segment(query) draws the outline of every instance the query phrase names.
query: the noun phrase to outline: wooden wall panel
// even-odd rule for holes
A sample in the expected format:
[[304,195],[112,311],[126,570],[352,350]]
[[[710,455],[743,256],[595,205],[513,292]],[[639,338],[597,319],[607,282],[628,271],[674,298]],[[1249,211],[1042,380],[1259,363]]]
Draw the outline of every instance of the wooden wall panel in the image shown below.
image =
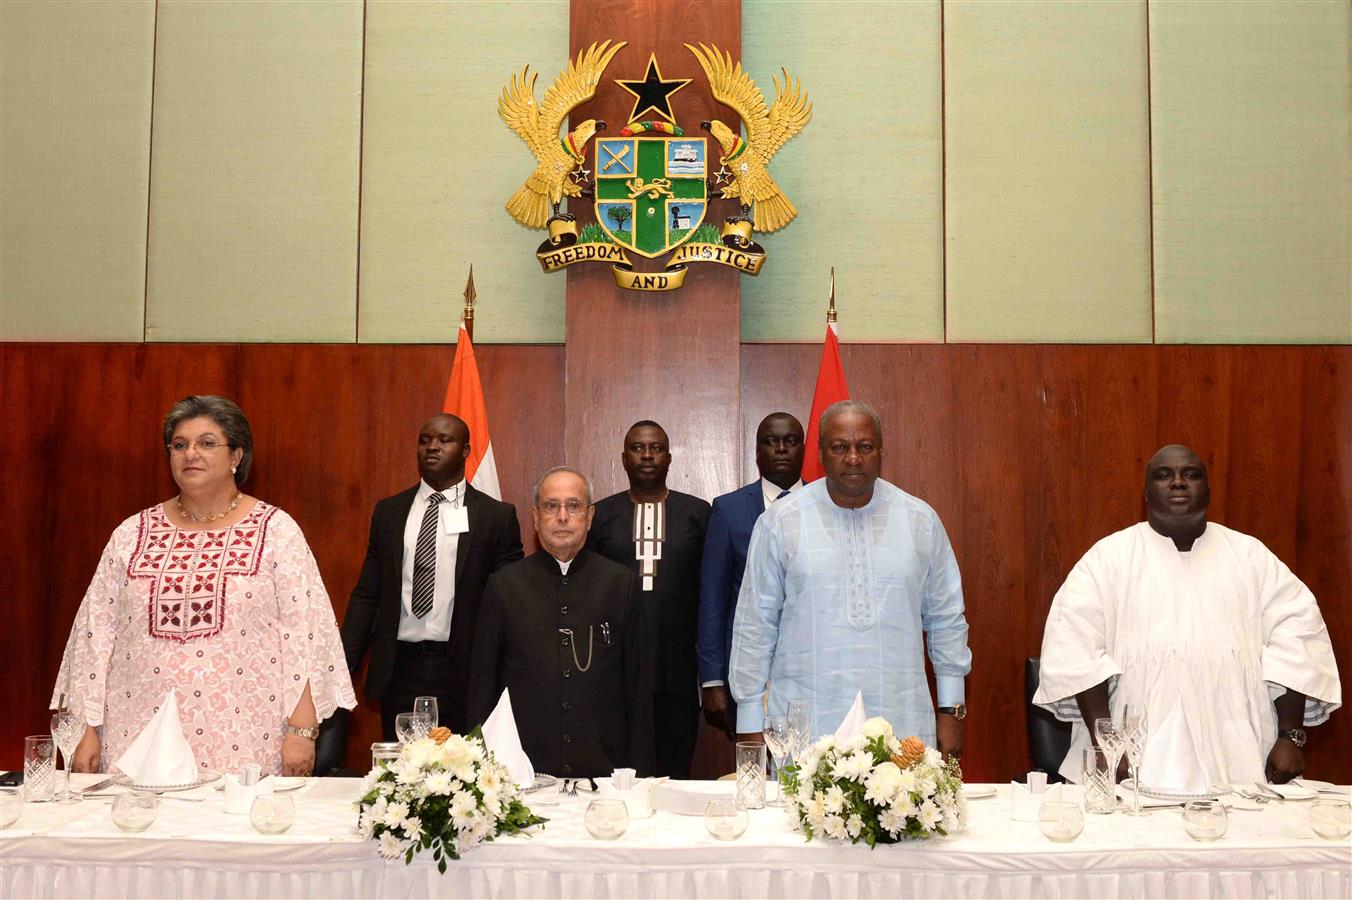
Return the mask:
[[[877,406],[886,426],[884,476],[933,505],[950,533],[963,574],[975,663],[969,682],[968,777],[1000,781],[1027,769],[1020,683],[1023,657],[1038,654],[1047,610],[1067,571],[1096,540],[1142,518],[1141,483],[1144,461],[1162,443],[1181,440],[1199,450],[1212,469],[1213,519],[1263,539],[1321,600],[1344,678],[1352,671],[1352,414],[1352,348],[942,345],[845,345],[842,358],[856,396]],[[109,533],[125,517],[174,493],[159,447],[158,422],[171,401],[190,391],[219,391],[240,399],[256,431],[257,461],[249,489],[293,513],[311,542],[340,618],[359,570],[372,504],[414,481],[413,437],[423,417],[438,406],[450,368],[452,348],[443,346],[125,345],[0,344],[0,412],[8,429],[0,454],[10,512],[0,525],[7,556],[0,582],[10,621],[1,638],[0,708],[13,712],[0,723],[0,767],[17,765],[19,737],[43,727],[45,705],[74,612]],[[479,358],[507,499],[517,504],[525,535],[531,478],[564,457],[563,347],[485,345]],[[816,343],[741,347],[741,432],[748,437],[763,414],[780,408],[804,417],[821,348]],[[1352,781],[1352,715],[1343,710],[1316,732],[1307,760],[1313,777]],[[362,709],[348,747],[351,764],[361,765],[377,727],[373,709]],[[707,736],[697,759],[705,776],[725,771],[730,749]],[[751,455],[724,448],[724,459],[688,463],[740,469],[739,481],[755,477]]]
[[[340,621],[361,566],[373,503],[416,482],[415,433],[427,416],[439,410],[454,353],[451,346],[0,344],[0,414],[10,430],[0,447],[0,469],[11,474],[0,544],[10,549],[0,572],[0,592],[10,619],[0,638],[6,676],[0,679],[0,708],[9,712],[0,723],[0,767],[16,767],[23,735],[46,730],[46,705],[73,617],[108,536],[121,520],[176,493],[161,450],[160,421],[172,402],[187,393],[221,393],[240,402],[255,432],[255,466],[246,489],[290,512],[306,532]],[[562,348],[518,345],[476,347],[505,498],[516,505],[528,548],[534,548],[529,513],[529,489],[538,472],[562,460]],[[375,711],[357,688],[360,707],[348,748],[353,765],[361,765],[380,726]]]

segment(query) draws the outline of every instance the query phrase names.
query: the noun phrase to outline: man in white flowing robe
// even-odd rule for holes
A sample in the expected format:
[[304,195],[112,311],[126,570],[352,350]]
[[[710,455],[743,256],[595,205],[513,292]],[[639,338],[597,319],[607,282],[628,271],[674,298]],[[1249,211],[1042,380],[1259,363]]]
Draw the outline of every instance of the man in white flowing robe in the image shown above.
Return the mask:
[[1144,707],[1152,727],[1162,724],[1177,708],[1190,733],[1198,762],[1213,786],[1265,780],[1282,784],[1303,773],[1304,726],[1320,725],[1341,702],[1340,682],[1327,629],[1311,592],[1259,540],[1205,520],[1210,495],[1205,466],[1191,449],[1173,444],[1158,451],[1145,468],[1147,520],[1100,540],[1076,565],[1053,600],[1044,635],[1039,686],[1033,701],[1074,725],[1073,742],[1060,773],[1078,781],[1094,719],[1121,716],[1125,706]]
[[[845,401],[829,407],[820,420],[820,450],[826,475],[773,505],[757,520],[751,539],[734,621],[728,682],[737,706],[737,730],[744,740],[759,737],[763,719],[762,696],[769,684],[769,711],[782,716],[792,700],[808,701],[813,738],[836,729],[860,691],[868,714],[887,718],[899,735],[916,735],[947,754],[960,755],[963,746],[964,678],[972,666],[959,573],[954,553],[938,516],[929,505],[881,479],[881,429],[875,412],[861,402]],[[924,672],[925,636],[936,677],[938,721]]]

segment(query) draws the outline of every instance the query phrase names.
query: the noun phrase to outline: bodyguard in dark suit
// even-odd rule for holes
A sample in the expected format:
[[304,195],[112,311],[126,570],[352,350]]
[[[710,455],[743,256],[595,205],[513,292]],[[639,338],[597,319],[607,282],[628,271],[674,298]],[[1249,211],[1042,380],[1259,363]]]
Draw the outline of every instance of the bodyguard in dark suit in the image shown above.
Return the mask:
[[800,486],[805,449],[803,428],[795,417],[781,411],[768,415],[758,426],[756,438],[756,464],[762,478],[714,500],[704,549],[701,567],[697,655],[702,704],[707,722],[731,736],[735,734],[735,707],[726,683],[735,609],[744,573],[749,542],[756,521],[769,505]]
[[375,504],[365,561],[350,600],[341,631],[347,663],[354,676],[369,648],[371,656],[364,694],[380,702],[384,740],[394,740],[394,716],[410,710],[416,696],[437,696],[439,723],[461,734],[466,730],[468,693],[473,642],[484,587],[491,572],[523,557],[519,525],[513,505],[497,501],[470,486],[464,478],[464,464],[471,448],[468,426],[456,416],[443,413],[426,421],[418,436],[417,459],[422,479],[418,485]]

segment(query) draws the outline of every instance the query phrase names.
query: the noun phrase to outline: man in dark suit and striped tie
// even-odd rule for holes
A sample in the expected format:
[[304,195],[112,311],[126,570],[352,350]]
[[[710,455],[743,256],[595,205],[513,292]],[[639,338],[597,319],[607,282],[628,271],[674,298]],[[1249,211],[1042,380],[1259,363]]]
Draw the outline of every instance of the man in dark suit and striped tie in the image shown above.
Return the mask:
[[749,541],[756,521],[769,505],[800,487],[805,448],[803,428],[796,418],[785,412],[774,412],[764,418],[756,431],[756,462],[761,478],[739,489],[715,498],[702,557],[697,645],[697,660],[702,704],[707,722],[731,736],[735,733],[735,707],[726,683],[734,614],[745,567]]
[[424,424],[418,436],[417,459],[421,477],[418,485],[375,504],[365,561],[342,625],[342,636],[348,665],[354,676],[369,648],[372,655],[365,684],[365,696],[379,701],[385,741],[394,740],[394,716],[411,709],[415,697],[429,695],[438,697],[439,723],[461,734],[466,728],[469,670],[482,593],[490,573],[524,556],[514,506],[495,500],[470,486],[463,475],[471,438],[467,425],[453,414],[435,415]]

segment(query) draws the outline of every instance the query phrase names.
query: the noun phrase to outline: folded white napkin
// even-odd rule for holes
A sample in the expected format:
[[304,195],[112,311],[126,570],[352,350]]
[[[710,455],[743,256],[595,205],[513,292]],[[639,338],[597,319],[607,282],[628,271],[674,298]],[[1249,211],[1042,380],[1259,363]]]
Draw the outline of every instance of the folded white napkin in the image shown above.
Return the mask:
[[175,692],[171,689],[165,695],[156,714],[117,761],[114,766],[130,777],[134,784],[152,786],[172,786],[196,783],[200,773],[192,749],[184,737],[179,716]]
[[532,764],[522,747],[512,708],[508,689],[504,689],[497,705],[482,727],[482,731],[486,748],[507,768],[511,776],[520,788],[529,788],[534,784],[535,774]]
[[834,736],[837,743],[841,743],[861,733],[863,725],[867,718],[865,711],[861,692],[857,692],[851,707],[836,730]]
[[1146,789],[1173,794],[1205,794],[1210,788],[1209,778],[1199,758],[1191,730],[1180,706],[1176,704],[1160,726],[1149,736],[1140,768],[1142,786]]

